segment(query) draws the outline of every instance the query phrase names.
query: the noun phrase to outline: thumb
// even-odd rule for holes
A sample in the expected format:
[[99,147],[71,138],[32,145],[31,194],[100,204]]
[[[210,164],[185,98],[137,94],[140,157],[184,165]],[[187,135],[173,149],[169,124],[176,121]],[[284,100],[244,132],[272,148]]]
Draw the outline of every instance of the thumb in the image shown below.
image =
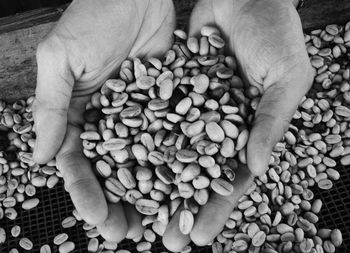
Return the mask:
[[33,113],[37,138],[34,150],[33,158],[38,163],[45,163],[52,159],[56,154],[63,141],[65,135],[67,123],[67,115],[73,87],[74,81],[73,75],[69,69],[69,65],[65,55],[64,49],[62,44],[50,38],[38,46],[37,53],[37,62],[38,68],[36,92],[35,91],[36,98],[33,107]]
[[276,144],[282,137],[288,128],[290,121],[296,110],[302,98],[306,94],[312,83],[314,72],[306,54],[305,61],[301,64],[297,64],[288,70],[287,74],[281,79],[269,86],[264,92],[257,109],[247,146],[247,163],[249,168],[254,175],[259,176],[266,172],[272,150]]
[[205,25],[211,25],[215,24],[215,19],[212,7],[212,1],[210,0],[199,0],[194,7],[191,14],[189,24],[189,37],[196,36],[198,36],[202,27]]

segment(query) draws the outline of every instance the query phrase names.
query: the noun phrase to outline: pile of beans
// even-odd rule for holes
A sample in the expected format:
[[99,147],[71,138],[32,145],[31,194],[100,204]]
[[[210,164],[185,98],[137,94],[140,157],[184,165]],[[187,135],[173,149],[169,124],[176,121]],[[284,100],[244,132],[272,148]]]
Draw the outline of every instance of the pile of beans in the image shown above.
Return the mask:
[[[224,195],[231,194],[234,190],[230,183],[235,180],[235,171],[241,163],[246,163],[245,145],[249,136],[249,128],[261,95],[259,89],[253,86],[247,87],[237,75],[237,67],[234,57],[223,56],[224,41],[215,27],[203,27],[200,39],[189,37],[182,31],[175,30],[177,40],[162,60],[152,58],[143,63],[138,59],[127,60],[122,64],[118,79],[108,79],[99,92],[95,93],[86,107],[84,132],[81,136],[85,155],[91,159],[103,185],[106,197],[111,202],[125,201],[133,204],[144,217],[142,223],[146,228],[142,236],[135,238],[137,252],[149,252],[158,235],[162,236],[169,220],[179,205],[184,204],[185,210],[181,213],[180,228],[184,234],[191,233],[194,217],[200,206],[205,204],[212,192]],[[316,30],[305,36],[305,41],[312,65],[316,70],[317,74],[312,88],[302,101],[285,135],[272,152],[269,168],[266,174],[256,179],[246,194],[240,199],[237,207],[233,210],[222,231],[212,243],[213,253],[260,252],[266,253],[287,252],[318,253],[322,252],[331,253],[342,244],[341,230],[316,227],[323,201],[314,198],[312,187],[328,190],[340,176],[336,165],[350,165],[350,108],[350,73],[347,51],[350,46],[350,22],[344,26],[330,25],[324,30]],[[31,156],[35,140],[35,133],[31,111],[33,97],[10,104],[0,102],[0,218],[17,219],[17,213],[14,207],[20,204],[24,210],[34,208],[40,203],[35,196],[38,187],[55,187],[61,176],[56,169],[54,160],[42,167],[34,163]],[[117,243],[100,240],[95,226],[84,223],[83,227],[89,240],[88,252],[108,252],[129,253],[129,250],[118,249]],[[66,233],[60,233],[51,242],[59,252],[72,252],[76,246]],[[61,226],[66,229],[76,226],[81,218],[75,209],[73,215],[63,219]],[[33,244],[29,238],[23,237],[19,240],[19,246],[25,250],[32,250]],[[11,228],[11,237],[16,238],[22,234],[20,226],[16,225]],[[7,237],[4,228],[0,228],[0,244],[5,242]],[[46,244],[41,247],[40,252],[50,253],[52,246]],[[190,252],[192,247],[186,246],[182,252]],[[18,249],[11,249],[9,253],[17,253]]]
[[[32,161],[32,153],[35,142],[35,135],[31,107],[34,97],[31,97],[26,100],[19,100],[11,104],[7,104],[3,101],[0,101],[0,220],[6,218],[15,221],[18,217],[17,206],[21,206],[22,209],[27,210],[33,209],[39,204],[40,200],[35,196],[38,190],[43,187],[53,188],[58,182],[61,175],[56,169],[54,159],[42,167]],[[24,237],[19,240],[19,246],[26,250],[32,250],[33,244],[29,238]],[[16,238],[21,235],[21,229],[17,224],[11,228],[11,237]],[[6,241],[6,230],[0,226],[0,245]],[[11,249],[11,253],[19,252],[15,249]]]
[[212,27],[202,27],[201,32],[202,37],[198,40],[194,37],[188,38],[184,32],[178,30],[174,33],[181,39],[165,55],[163,61],[153,57],[143,64],[139,59],[126,60],[122,63],[119,78],[107,80],[100,90],[92,95],[91,102],[87,104],[85,131],[81,135],[85,155],[93,160],[97,172],[103,179],[105,195],[109,202],[116,203],[121,199],[134,205],[139,212],[145,215],[144,220],[153,220],[152,225],[154,231],[159,235],[163,235],[167,224],[179,205],[184,203],[185,208],[180,215],[179,227],[183,234],[189,234],[192,229],[195,215],[201,206],[206,204],[211,191],[224,195],[230,195],[234,190],[231,183],[235,178],[234,169],[238,167],[238,162],[246,163],[246,144],[249,136],[248,123],[253,118],[251,104],[258,104],[259,90],[254,85],[245,89],[242,81],[235,73],[237,65],[234,58],[220,54],[225,44],[217,29]]
[[[176,74],[179,66],[172,63],[181,56],[190,57],[175,48],[186,48],[181,42],[177,42],[166,55],[163,65],[158,61],[158,71],[153,75],[155,59],[144,65],[144,75],[153,76],[154,80],[145,93],[139,83],[138,59],[133,65],[129,62],[122,67],[120,74],[121,79],[109,80],[87,107],[90,114],[102,116],[96,110],[102,108],[105,126],[92,127],[94,133],[98,132],[100,136],[95,145],[93,154],[89,151],[87,155],[95,159],[97,171],[102,174],[98,164],[111,150],[103,150],[104,143],[122,138],[129,138],[129,135],[119,136],[119,128],[114,126],[125,124],[124,111],[136,104],[128,102],[133,98],[125,99],[125,106],[118,109],[114,119],[104,111],[106,107],[112,110],[115,93],[127,91],[130,84],[133,88],[130,95],[142,91],[148,98],[144,101],[136,101],[139,108],[140,127],[128,143],[119,148],[124,150],[125,158],[120,168],[120,163],[109,159],[108,173],[106,182],[112,178],[123,190],[117,193],[117,201],[121,198],[134,204],[140,212],[149,216],[144,218],[144,225],[152,224],[152,230],[161,236],[169,219],[174,212],[173,202],[177,201],[176,208],[184,199],[185,209],[180,216],[180,230],[184,233],[190,233],[193,223],[193,216],[198,210],[198,205],[205,204],[210,193],[209,189],[221,194],[213,184],[215,178],[209,169],[218,164],[225,181],[234,180],[234,171],[238,166],[236,160],[245,164],[245,151],[241,151],[239,137],[244,133],[244,145],[249,134],[248,129],[255,108],[259,101],[259,90],[254,87],[245,87],[239,77],[231,75],[225,79],[218,73],[213,76],[206,66],[201,66],[201,58],[223,58],[218,51],[212,52],[204,50],[209,56],[201,54],[201,46],[206,46],[206,31],[211,29],[204,27],[199,44],[196,38],[187,38],[182,31],[175,31],[176,35],[186,40],[187,50],[194,55],[184,61],[180,76],[168,74],[169,70]],[[232,213],[223,230],[213,245],[213,252],[303,252],[332,252],[343,243],[340,230],[321,229],[317,230],[316,225],[322,205],[321,199],[315,199],[311,188],[315,185],[324,190],[330,189],[333,185],[332,181],[338,180],[340,176],[336,168],[337,162],[347,166],[350,162],[349,131],[350,110],[349,105],[349,70],[340,54],[345,54],[350,44],[349,24],[345,27],[331,25],[305,36],[306,45],[311,56],[311,63],[316,69],[315,84],[301,103],[284,138],[276,146],[273,151],[268,172],[256,180],[245,196],[241,198],[237,207]],[[204,104],[208,101],[215,101],[218,106],[204,108],[212,112],[219,108],[218,125],[222,127],[223,135],[233,140],[232,150],[237,150],[229,156],[225,156],[221,150],[223,137],[218,141],[213,140],[207,130],[208,121],[187,123],[188,119],[177,108],[190,96],[178,98],[178,88],[186,95],[196,93],[196,81],[190,81],[203,74],[210,78],[208,83],[217,82],[227,86],[226,91],[234,101],[228,105],[238,108],[231,113],[241,116],[240,121],[228,119],[223,109],[222,97],[216,97],[216,88],[206,90]],[[186,149],[186,155],[193,153],[195,157],[188,172],[188,165],[177,156],[185,147],[176,145],[177,139],[184,135],[191,140]],[[175,162],[185,163],[180,170],[167,160],[168,146],[161,148],[163,143],[156,138],[160,132],[163,140],[173,140]],[[158,112],[149,106],[154,99],[158,101],[167,101],[166,114],[150,117],[146,116],[149,111]],[[205,202],[198,201],[192,189],[199,193],[203,189],[196,187],[197,179],[207,177]],[[196,145],[188,131],[194,125],[199,128],[197,134],[205,139],[204,152]],[[170,94],[163,96],[161,82],[157,81],[164,71],[172,81],[167,90],[175,90]],[[234,124],[229,129],[239,129],[236,139],[228,133],[222,125],[222,118]],[[186,70],[187,62],[192,62],[195,58],[201,70],[195,72]],[[162,197],[158,199],[152,192],[157,184],[173,186],[154,189],[163,192]],[[182,118],[175,122],[175,127],[168,127],[169,119],[174,113]],[[181,193],[183,183],[192,182],[188,196]],[[112,86],[110,82],[123,84],[123,90],[106,91]],[[206,153],[206,149],[215,142],[218,154]],[[155,148],[160,152],[159,157],[161,164],[156,163],[152,154]],[[172,55],[170,68],[164,67],[170,53]],[[201,159],[212,159],[210,166],[201,163]],[[153,141],[151,149],[144,140],[144,136]],[[149,250],[152,242],[144,235],[144,240],[150,242],[143,250]],[[125,193],[129,191],[138,193],[131,198]],[[151,125],[157,121],[159,126],[154,131]],[[130,164],[130,160],[137,161],[128,167],[124,168],[124,163]],[[127,171],[128,180],[118,171]],[[225,66],[235,70],[236,63]],[[144,120],[151,123],[142,127]],[[124,72],[129,73],[129,79],[125,78]],[[199,111],[203,113],[203,107],[199,105]],[[90,123],[96,123],[98,119],[94,118]],[[143,179],[144,172],[147,171],[147,177]],[[237,159],[232,159],[238,151]],[[191,175],[187,182],[187,172]],[[149,187],[144,187],[146,179]],[[154,233],[149,228],[146,233]],[[109,184],[105,184],[107,193]],[[197,162],[199,168],[193,167]],[[162,205],[155,202],[164,201]],[[234,62],[234,58],[230,58],[230,62]],[[172,103],[173,95],[176,102]],[[108,129],[108,119],[111,123]],[[117,168],[114,174],[112,168]],[[215,130],[216,135],[221,131]],[[107,104],[101,105],[104,100]],[[189,202],[193,196],[194,201]],[[132,187],[128,185],[132,181]]]

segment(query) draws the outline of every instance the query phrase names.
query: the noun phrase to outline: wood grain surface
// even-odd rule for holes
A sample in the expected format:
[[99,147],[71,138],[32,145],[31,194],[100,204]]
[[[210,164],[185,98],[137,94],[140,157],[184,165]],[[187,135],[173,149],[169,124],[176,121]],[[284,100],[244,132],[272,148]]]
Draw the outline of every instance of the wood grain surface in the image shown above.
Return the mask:
[[[36,73],[35,51],[38,44],[50,30],[58,19],[62,14],[66,6],[59,8],[49,8],[31,11],[26,13],[0,19],[0,99],[4,99],[8,101],[24,98],[34,93]],[[304,30],[308,31],[313,29],[320,28],[332,23],[343,24],[350,20],[350,0],[306,0],[305,5],[299,10]],[[179,27],[185,28],[190,14],[196,0],[174,0],[177,14],[177,22]]]

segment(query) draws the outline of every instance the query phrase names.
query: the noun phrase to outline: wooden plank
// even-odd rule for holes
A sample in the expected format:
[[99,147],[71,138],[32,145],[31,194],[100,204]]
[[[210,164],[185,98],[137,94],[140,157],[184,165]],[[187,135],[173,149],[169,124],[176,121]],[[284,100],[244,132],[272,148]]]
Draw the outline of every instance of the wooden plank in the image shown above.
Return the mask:
[[0,46],[1,44],[0,53],[0,99],[13,100],[20,99],[34,93],[34,89],[36,81],[36,69],[35,52],[38,44],[52,27],[55,23],[49,23],[38,25],[30,28],[22,29],[0,35]]
[[[0,19],[0,99],[14,100],[26,97],[34,92],[36,73],[35,52],[37,45],[53,26],[62,13],[66,6],[60,8],[49,8],[33,11],[7,18]],[[332,23],[343,24],[350,19],[350,0],[306,0],[305,5],[299,11],[304,29],[307,31],[313,29],[320,28]],[[196,0],[178,0],[174,1],[177,14],[177,23],[182,29],[186,26],[189,16]]]
[[299,10],[299,12],[302,22],[304,31],[308,31],[324,27],[329,24],[340,24],[338,25],[344,24],[348,21],[350,21],[350,0],[305,0],[304,6]]
[[10,32],[21,29],[30,28],[39,25],[51,22],[57,21],[64,11],[67,5],[57,8],[44,8],[30,11],[22,13],[12,16],[8,17],[0,18],[0,35],[4,33]]

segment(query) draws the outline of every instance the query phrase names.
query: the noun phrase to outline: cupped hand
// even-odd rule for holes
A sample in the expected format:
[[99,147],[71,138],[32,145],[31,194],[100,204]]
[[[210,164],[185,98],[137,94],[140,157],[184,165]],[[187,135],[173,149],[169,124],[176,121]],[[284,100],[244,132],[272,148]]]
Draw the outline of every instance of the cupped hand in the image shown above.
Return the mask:
[[200,0],[195,7],[191,17],[189,31],[190,36],[199,35],[201,27],[205,25],[215,25],[221,30],[223,38],[227,41],[227,51],[236,57],[243,80],[248,84],[257,86],[264,93],[257,108],[247,147],[247,169],[245,165],[237,171],[237,176],[234,182],[234,191],[231,196],[223,197],[213,193],[208,203],[201,208],[196,218],[194,228],[189,236],[182,235],[178,228],[178,215],[172,220],[165,233],[163,240],[166,247],[173,251],[179,251],[192,240],[196,245],[208,245],[221,230],[235,205],[252,183],[254,176],[259,176],[266,172],[273,147],[281,138],[288,127],[291,119],[297,108],[298,104],[311,85],[314,74],[306,51],[301,23],[300,19],[294,5],[298,1],[284,0],[224,0],[220,1],[210,0]]
[[37,138],[33,156],[35,161],[44,164],[56,156],[57,166],[63,176],[66,187],[77,210],[84,220],[89,223],[98,225],[101,234],[108,240],[119,241],[125,237],[131,238],[137,236],[142,232],[141,219],[134,208],[128,205],[116,204],[111,205],[107,203],[99,183],[91,169],[91,163],[83,156],[80,135],[83,122],[82,114],[91,94],[101,86],[103,82],[115,74],[123,60],[127,58],[156,56],[161,55],[171,46],[175,20],[174,8],[171,0],[132,0],[128,1],[116,0],[106,0],[102,2],[95,0],[76,0],[71,4],[53,29],[39,46],[37,52],[38,71],[35,103],[33,108]]

